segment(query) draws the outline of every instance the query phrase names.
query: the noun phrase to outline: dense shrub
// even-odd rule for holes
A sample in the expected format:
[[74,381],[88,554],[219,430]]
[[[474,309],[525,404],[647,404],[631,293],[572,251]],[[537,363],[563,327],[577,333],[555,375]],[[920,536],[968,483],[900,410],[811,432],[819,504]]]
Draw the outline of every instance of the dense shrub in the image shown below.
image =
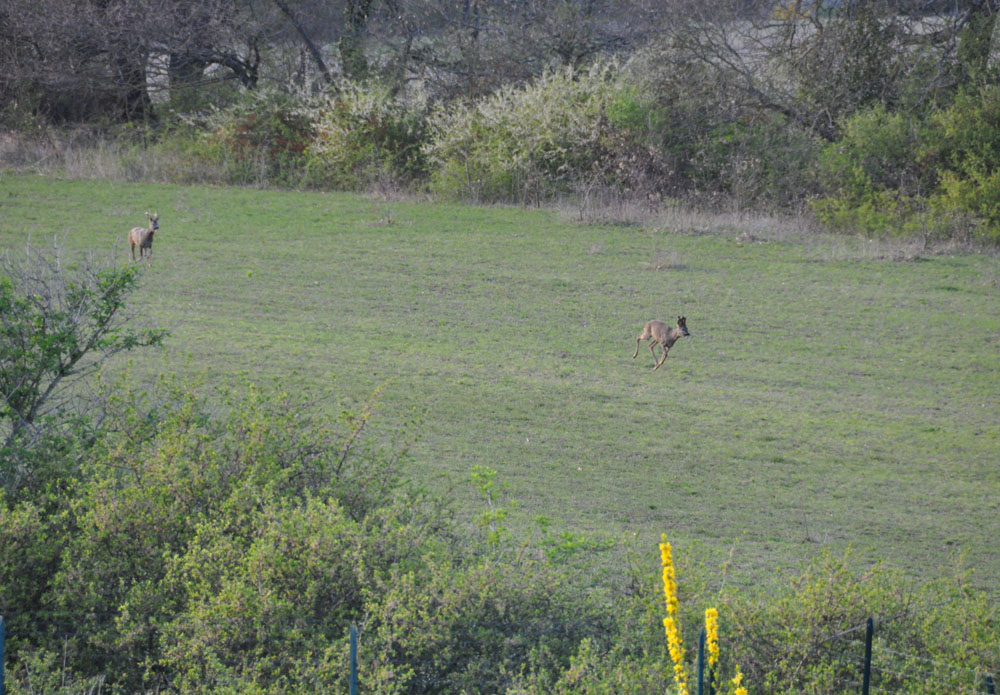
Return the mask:
[[[491,496],[478,536],[455,525],[436,500],[402,482],[395,467],[403,450],[376,447],[370,408],[326,424],[286,395],[249,387],[227,401],[219,416],[185,384],[170,382],[149,397],[119,386],[109,404],[114,423],[90,449],[74,489],[55,506],[0,495],[0,549],[12,560],[0,569],[0,604],[8,623],[8,688],[11,693],[135,692],[168,689],[224,694],[346,691],[349,624],[361,626],[360,678],[366,693],[401,693],[661,693],[671,688],[672,665],[663,628],[663,588],[653,562],[637,562],[624,590],[600,590],[568,555],[553,556],[503,532],[501,501]],[[963,576],[914,589],[901,576],[842,557],[822,556],[777,591],[761,594],[728,584],[717,569],[680,551],[676,575],[689,669],[706,607],[719,609],[723,673],[729,678],[739,664],[753,693],[838,693],[854,689],[860,671],[857,626],[876,618],[876,687],[885,692],[936,693],[968,687],[976,674],[998,668],[998,614],[989,597],[970,589]],[[475,483],[492,496],[492,478],[480,472]]]
[[548,72],[530,84],[519,87],[510,86],[475,102],[440,105],[430,117],[432,137],[425,150],[432,167],[431,188],[442,195],[477,201],[538,202],[589,183],[638,188],[666,173],[656,153],[645,147],[641,137],[647,127],[647,107],[639,94],[625,83],[617,66],[608,62],[583,70],[565,69]]
[[895,190],[910,196],[925,194],[933,185],[933,180],[921,164],[921,150],[927,137],[926,130],[921,123],[900,113],[892,113],[882,106],[876,106],[846,119],[843,126],[840,140],[826,148],[821,159],[824,178],[828,177],[829,185],[848,197],[859,199],[869,192],[881,190]]
[[14,260],[9,254],[0,258],[0,488],[29,500],[61,490],[75,474],[74,441],[84,436],[89,412],[100,408],[79,392],[79,383],[116,354],[161,343],[166,332],[141,328],[128,314],[126,303],[139,286],[141,272],[138,266],[116,267],[87,260],[79,263],[66,263],[58,256],[28,244],[23,259]]
[[951,215],[971,221],[974,235],[994,243],[1000,242],[1000,86],[992,85],[979,90],[962,92],[951,106],[935,114],[932,119],[935,136],[930,155],[939,165],[940,187],[931,200],[935,210],[946,216]]
[[426,161],[422,148],[427,138],[425,108],[418,102],[409,102],[395,96],[384,86],[344,83],[316,116],[315,133],[307,153],[308,181],[309,185],[355,190],[388,182],[400,186],[409,185],[426,174]]
[[300,184],[305,162],[305,154],[313,133],[312,117],[300,102],[284,94],[251,94],[214,115],[210,120],[206,143],[209,147],[198,152],[226,168],[229,183],[242,184],[292,186]]
[[883,567],[859,568],[849,554],[839,557],[826,554],[816,559],[789,583],[787,590],[758,605],[747,602],[731,591],[722,592],[719,611],[727,617],[727,643],[756,691],[780,695],[807,692],[833,695],[853,689],[860,679],[866,619],[871,618],[876,622],[873,655],[873,688],[881,692],[901,692],[925,695],[978,689],[977,675],[997,669],[997,611],[986,595],[971,589],[963,575],[914,588],[904,577]]
[[879,105],[853,115],[844,122],[840,140],[827,146],[819,157],[820,175],[827,194],[813,203],[813,208],[821,220],[835,228],[857,230],[870,234],[881,235],[906,231],[923,209],[923,198],[934,186],[934,172],[926,167],[922,151],[928,135],[924,124],[899,113],[893,113]]
[[692,150],[688,180],[693,191],[701,193],[720,194],[741,209],[752,208],[788,209],[797,207],[817,186],[814,164],[819,148],[815,137],[789,124],[784,117],[758,113],[754,118],[736,120],[699,135],[697,140],[689,144]]
[[701,205],[765,209],[799,209],[804,201],[817,190],[815,161],[821,146],[818,137],[783,115],[760,108],[748,108],[741,94],[712,71],[685,58],[673,46],[658,46],[636,56],[628,65],[629,78],[646,104],[649,117],[644,138],[662,162],[667,163],[671,176],[661,188],[665,194],[690,199]]
[[972,237],[991,242],[1000,240],[1000,99],[1000,88],[989,87],[959,94],[951,106],[919,117],[892,112],[881,106],[860,112],[845,121],[840,140],[827,146],[820,157],[820,170],[828,194],[812,202],[819,219],[835,228],[855,230],[874,235],[897,234]]
[[[580,639],[609,631],[610,623],[543,554],[517,554],[489,539],[464,541],[441,506],[401,481],[396,467],[406,448],[380,449],[368,406],[334,424],[318,421],[287,395],[250,389],[229,400],[219,417],[185,384],[170,382],[149,398],[119,387],[107,405],[115,423],[90,447],[72,494],[50,510],[0,495],[0,549],[19,556],[0,573],[0,603],[17,638],[8,648],[10,693],[26,693],[50,681],[84,687],[98,680],[111,691],[132,692],[166,687],[210,693],[285,693],[345,690],[348,625],[362,624],[364,684],[374,693],[417,693],[468,690],[502,693],[516,675],[534,663],[554,672],[564,666]],[[73,624],[71,637],[58,627]]]

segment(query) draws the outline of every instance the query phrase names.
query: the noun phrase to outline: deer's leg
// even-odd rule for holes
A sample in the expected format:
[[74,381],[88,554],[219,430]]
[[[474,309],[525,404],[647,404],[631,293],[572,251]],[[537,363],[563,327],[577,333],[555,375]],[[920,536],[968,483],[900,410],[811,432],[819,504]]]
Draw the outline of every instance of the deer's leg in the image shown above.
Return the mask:
[[660,367],[664,363],[667,358],[668,354],[668,348],[664,347],[663,350],[663,354],[661,358],[658,363],[653,367],[654,371]]
[[135,255],[135,245],[130,243],[131,257],[133,262],[136,260]]

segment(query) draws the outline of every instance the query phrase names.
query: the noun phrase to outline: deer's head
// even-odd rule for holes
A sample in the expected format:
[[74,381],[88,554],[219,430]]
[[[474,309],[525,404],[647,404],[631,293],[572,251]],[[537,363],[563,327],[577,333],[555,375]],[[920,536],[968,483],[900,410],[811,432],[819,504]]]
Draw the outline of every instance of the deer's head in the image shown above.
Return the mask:
[[677,326],[682,332],[683,336],[687,337],[691,336],[686,325],[686,317],[680,315],[678,318]]
[[156,212],[151,213],[147,211],[146,215],[150,225],[150,229],[154,231],[158,231],[158,222],[159,216]]

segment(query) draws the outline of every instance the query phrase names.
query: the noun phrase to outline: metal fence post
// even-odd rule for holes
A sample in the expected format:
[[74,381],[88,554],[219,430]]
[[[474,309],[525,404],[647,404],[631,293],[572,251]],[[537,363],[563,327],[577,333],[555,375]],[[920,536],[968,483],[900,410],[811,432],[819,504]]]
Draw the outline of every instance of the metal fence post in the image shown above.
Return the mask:
[[705,647],[706,633],[704,628],[702,628],[699,634],[697,669],[697,695],[703,695],[704,668],[705,654]]
[[[357,650],[358,634],[356,625],[350,625],[350,695],[357,695]],[[4,695],[1,691],[0,695]]]
[[868,618],[866,626],[865,651],[864,658],[864,665],[862,691],[862,695],[869,695],[871,668],[871,653],[873,634],[873,618]]

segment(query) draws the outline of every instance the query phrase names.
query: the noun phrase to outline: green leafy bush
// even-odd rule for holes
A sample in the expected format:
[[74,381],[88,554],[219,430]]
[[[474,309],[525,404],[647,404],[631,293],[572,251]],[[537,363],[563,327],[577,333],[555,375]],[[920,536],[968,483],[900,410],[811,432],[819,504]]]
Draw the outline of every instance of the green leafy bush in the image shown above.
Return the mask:
[[857,231],[873,235],[884,235],[908,232],[921,225],[926,226],[924,198],[934,186],[934,170],[927,165],[924,144],[929,136],[926,127],[920,122],[878,105],[853,115],[844,122],[840,140],[827,146],[819,157],[820,178],[827,194],[812,203],[813,209],[821,221],[837,229]]
[[860,678],[866,620],[871,617],[875,623],[872,672],[874,690],[924,695],[977,689],[976,674],[994,671],[998,667],[996,630],[999,615],[987,596],[970,588],[963,574],[916,588],[904,577],[883,567],[859,568],[849,553],[843,556],[822,555],[809,564],[784,592],[756,605],[742,600],[736,592],[724,591],[718,610],[727,617],[726,640],[747,676],[752,691],[781,695],[806,692],[833,695],[851,690]]
[[[396,467],[406,447],[385,450],[374,444],[382,436],[369,432],[373,413],[367,406],[335,423],[320,422],[287,395],[251,388],[228,401],[218,416],[185,384],[169,380],[149,398],[119,386],[107,404],[113,424],[88,451],[72,494],[59,507],[46,509],[0,496],[0,548],[19,555],[0,575],[0,607],[14,603],[9,629],[19,637],[7,650],[11,693],[28,693],[39,683],[101,684],[114,693],[170,688],[209,693],[302,693],[345,689],[348,625],[362,624],[362,680],[372,692],[411,693],[454,691],[503,692],[516,675],[533,664],[558,671],[582,638],[608,632],[611,622],[544,556],[489,539],[466,543],[435,500],[401,482]],[[54,640],[51,626],[72,623],[74,635]]]
[[1000,239],[1000,88],[986,87],[979,90],[960,92],[951,105],[924,118],[908,117],[879,106],[858,113],[845,121],[841,139],[825,148],[819,160],[827,194],[811,203],[819,219],[833,227],[877,235],[894,234],[975,238],[993,243]]
[[126,302],[138,287],[141,276],[140,265],[112,267],[91,262],[63,263],[29,244],[24,259],[15,261],[9,256],[0,257],[0,443],[0,488],[27,496],[48,494],[62,488],[73,475],[72,451],[81,428],[85,428],[87,411],[97,409],[95,404],[79,396],[78,382],[97,371],[111,356],[141,347],[159,345],[165,336],[165,331],[141,328],[127,316]]
[[891,190],[910,196],[925,194],[933,185],[933,175],[927,172],[921,153],[928,135],[922,123],[903,114],[891,112],[879,105],[856,114],[845,121],[839,141],[828,146],[822,153],[821,168],[824,177],[828,177],[827,185],[851,199],[862,199],[868,192]]
[[310,185],[342,189],[356,190],[388,181],[396,185],[405,186],[424,176],[427,164],[422,148],[427,137],[425,109],[420,103],[410,103],[392,95],[389,89],[383,86],[345,83],[316,116],[315,133],[307,152],[307,180]]
[[995,243],[1000,241],[1000,87],[993,85],[974,91],[960,93],[951,106],[935,114],[932,120],[935,135],[930,156],[939,164],[940,186],[930,202],[938,214],[967,221],[966,229],[979,238]]
[[307,109],[293,98],[285,95],[250,93],[247,97],[219,112],[211,120],[207,141],[209,148],[201,152],[225,166],[229,183],[262,185],[295,186],[300,183],[305,163],[305,154],[313,134],[313,120]]
[[783,115],[747,104],[744,95],[715,71],[692,61],[673,45],[658,45],[637,55],[628,65],[629,81],[637,85],[649,115],[644,139],[669,171],[659,187],[664,192],[715,207],[720,204],[743,208],[796,209],[817,190],[815,161],[821,145],[818,137]]

